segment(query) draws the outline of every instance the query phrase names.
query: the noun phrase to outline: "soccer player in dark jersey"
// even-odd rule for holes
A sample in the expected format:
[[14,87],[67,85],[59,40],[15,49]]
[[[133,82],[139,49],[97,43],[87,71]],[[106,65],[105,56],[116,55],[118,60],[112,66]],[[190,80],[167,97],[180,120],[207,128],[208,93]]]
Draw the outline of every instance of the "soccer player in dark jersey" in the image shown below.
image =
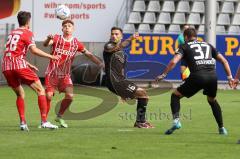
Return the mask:
[[106,83],[109,90],[119,96],[124,100],[129,99],[137,99],[137,110],[136,121],[134,125],[134,127],[141,128],[153,128],[153,127],[150,123],[146,121],[146,110],[148,102],[148,96],[145,90],[141,88],[140,88],[135,84],[130,81],[126,80],[124,71],[126,62],[126,56],[124,53],[123,48],[129,45],[132,40],[136,38],[138,35],[136,32],[134,35],[122,42],[123,35],[122,33],[122,29],[117,27],[113,27],[111,30],[111,36],[109,42],[105,43],[103,55],[105,64],[106,79]]
[[171,134],[177,129],[181,128],[181,124],[179,119],[180,105],[180,100],[183,96],[188,98],[196,94],[199,90],[204,89],[203,94],[207,96],[207,100],[211,108],[219,128],[219,134],[227,135],[227,131],[224,127],[223,122],[221,108],[216,99],[217,89],[217,85],[216,64],[215,60],[216,60],[222,63],[226,72],[230,87],[234,86],[233,85],[233,80],[230,68],[228,63],[226,59],[211,45],[205,42],[201,42],[197,41],[197,34],[195,28],[189,28],[184,31],[185,44],[179,46],[179,47],[176,51],[174,58],[170,61],[167,67],[164,71],[163,74],[159,75],[156,79],[158,81],[163,79],[167,74],[170,71],[175,67],[176,63],[182,59],[186,61],[191,73],[189,77],[185,81],[182,85],[181,85],[172,93],[171,98],[171,109],[173,117],[173,126],[164,133],[167,134]]

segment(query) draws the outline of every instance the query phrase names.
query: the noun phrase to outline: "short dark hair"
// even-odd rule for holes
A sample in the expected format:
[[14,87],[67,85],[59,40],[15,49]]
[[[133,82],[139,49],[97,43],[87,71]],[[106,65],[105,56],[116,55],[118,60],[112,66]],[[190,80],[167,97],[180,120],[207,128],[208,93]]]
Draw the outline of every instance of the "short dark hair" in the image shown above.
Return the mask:
[[26,11],[20,11],[17,16],[18,21],[19,25],[19,26],[23,26],[27,24],[27,23],[30,19],[31,17],[31,13]]
[[193,37],[197,37],[197,32],[195,28],[190,27],[186,29],[187,30],[184,30],[183,36],[184,34],[184,38],[185,36],[189,39]]
[[67,19],[62,22],[62,26],[66,24],[66,23],[70,23],[70,24],[74,25],[74,22],[72,20],[68,19]]
[[123,30],[119,27],[115,27],[115,26],[111,28],[111,32],[114,30],[119,30],[122,34],[123,32]]

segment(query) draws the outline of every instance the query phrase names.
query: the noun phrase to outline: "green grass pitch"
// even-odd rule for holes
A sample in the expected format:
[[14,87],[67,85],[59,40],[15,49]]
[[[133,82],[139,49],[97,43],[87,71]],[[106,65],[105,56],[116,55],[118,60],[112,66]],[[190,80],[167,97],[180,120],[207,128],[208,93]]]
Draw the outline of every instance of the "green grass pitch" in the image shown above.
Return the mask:
[[[240,145],[236,143],[240,136],[240,124],[239,120],[240,108],[240,100],[239,96],[240,92],[235,90],[221,91],[218,92],[218,100],[222,108],[225,126],[229,132],[229,136],[222,136],[218,135],[217,127],[210,108],[206,101],[206,97],[200,92],[191,99],[184,99],[181,101],[182,123],[183,127],[172,135],[168,136],[164,135],[164,131],[169,127],[171,123],[170,108],[169,104],[171,90],[157,96],[156,90],[154,95],[150,96],[148,108],[148,113],[149,121],[157,128],[151,129],[139,129],[133,128],[136,105],[118,102],[117,106],[110,111],[94,118],[87,120],[67,120],[69,128],[65,129],[52,130],[38,129],[39,122],[40,117],[35,93],[30,89],[25,86],[26,94],[26,118],[29,126],[30,132],[21,132],[19,129],[19,123],[17,111],[15,104],[15,95],[9,87],[3,85],[0,90],[0,158],[5,159],[29,159],[43,159],[47,158],[54,159],[61,159],[65,158],[70,159],[75,158],[92,159],[99,158],[106,159],[111,158],[118,159],[131,159],[138,158],[145,159],[162,158],[170,159],[181,158],[188,159],[192,158],[197,159],[207,158],[216,159],[221,158],[234,159],[238,158],[240,151]],[[86,94],[75,94],[75,100],[72,104],[70,110],[74,113],[86,112],[102,102],[102,99],[97,96],[106,94],[104,93],[95,94],[95,91],[86,87],[78,87],[75,89]],[[53,102],[51,111],[48,120],[54,123],[55,113],[54,108],[56,104],[64,95],[56,93]],[[106,107],[114,103],[112,98],[106,100]],[[108,95],[106,89],[102,88],[100,89]],[[88,95],[93,93],[93,96]]]

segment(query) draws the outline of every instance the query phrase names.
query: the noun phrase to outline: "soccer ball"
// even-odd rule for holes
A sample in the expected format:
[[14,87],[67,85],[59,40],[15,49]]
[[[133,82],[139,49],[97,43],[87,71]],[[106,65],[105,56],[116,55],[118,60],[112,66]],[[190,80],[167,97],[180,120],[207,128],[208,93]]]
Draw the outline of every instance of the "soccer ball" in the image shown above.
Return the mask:
[[58,6],[55,10],[55,14],[58,19],[63,20],[67,19],[70,15],[70,10],[67,6],[63,5]]

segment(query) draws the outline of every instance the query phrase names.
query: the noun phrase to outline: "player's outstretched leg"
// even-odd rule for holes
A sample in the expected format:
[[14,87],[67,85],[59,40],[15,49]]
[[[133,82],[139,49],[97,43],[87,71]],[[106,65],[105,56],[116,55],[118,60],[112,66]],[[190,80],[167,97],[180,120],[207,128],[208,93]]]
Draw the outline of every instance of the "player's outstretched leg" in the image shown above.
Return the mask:
[[17,96],[16,103],[20,119],[20,130],[25,131],[29,131],[28,127],[26,123],[25,116],[25,105],[24,101],[25,95],[24,91],[21,85],[17,86],[19,87],[13,88],[13,89]]
[[57,129],[59,127],[55,125],[54,125],[47,121],[47,103],[46,98],[45,91],[42,86],[41,82],[39,81],[40,80],[36,81],[30,85],[32,89],[34,89],[38,96],[38,103],[40,111],[41,117],[41,128]]
[[137,99],[137,112],[136,121],[134,125],[134,127],[141,128],[154,128],[154,126],[149,123],[146,119],[146,111],[148,102],[148,98],[147,94],[145,90],[141,88],[138,88],[136,91],[135,95]]
[[63,117],[64,112],[68,109],[73,100],[73,88],[71,87],[67,87],[65,90],[66,94],[65,92],[65,97],[62,101],[61,104],[60,109],[57,116],[55,120],[57,122],[59,122],[60,126],[64,128],[67,128],[68,126],[64,120]]
[[170,135],[171,134],[176,130],[181,128],[180,117],[179,119],[180,105],[180,100],[182,96],[181,93],[176,90],[176,91],[172,93],[171,98],[171,109],[173,117],[173,123],[172,127],[165,132],[166,135]]
[[226,135],[228,134],[226,128],[224,128],[223,123],[222,113],[221,108],[216,99],[212,97],[208,97],[207,99],[210,106],[211,106],[212,112],[218,125],[218,130],[220,135]]

